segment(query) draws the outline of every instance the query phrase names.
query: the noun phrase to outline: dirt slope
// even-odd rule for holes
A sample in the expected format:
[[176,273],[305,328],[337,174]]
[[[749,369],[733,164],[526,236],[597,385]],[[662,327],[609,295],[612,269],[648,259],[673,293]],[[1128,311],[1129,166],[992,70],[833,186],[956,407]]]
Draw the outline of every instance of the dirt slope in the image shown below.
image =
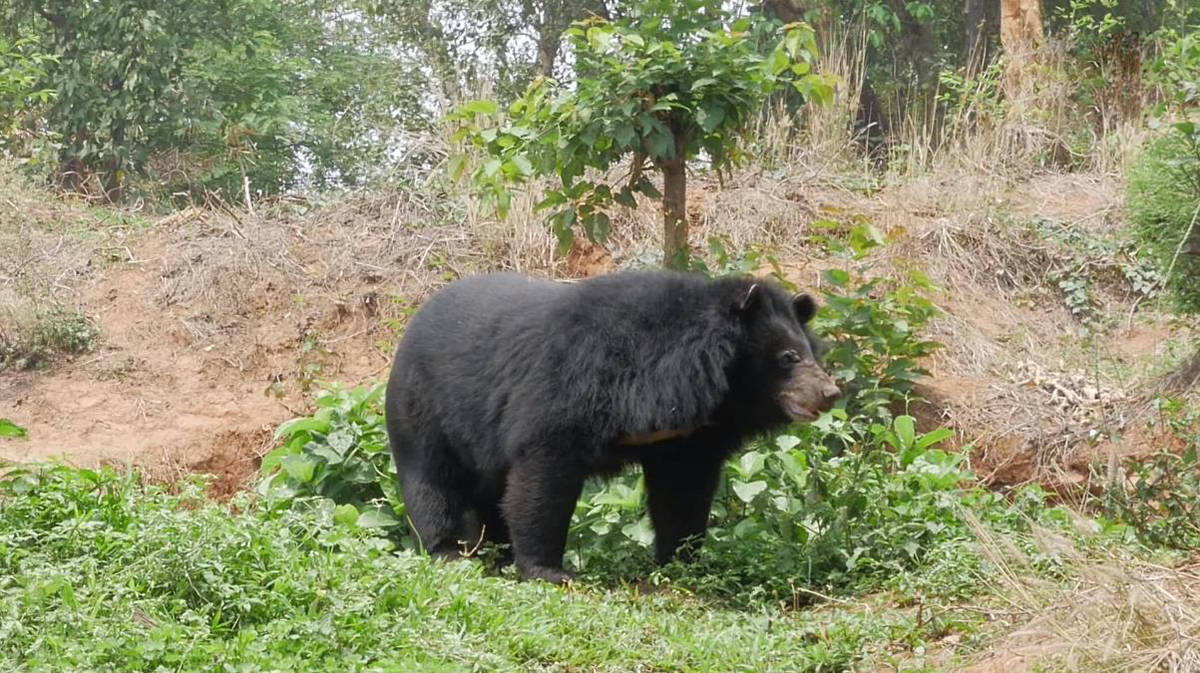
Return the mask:
[[[16,461],[62,454],[79,464],[137,464],[157,479],[193,470],[220,474],[217,490],[227,493],[247,483],[279,422],[303,411],[314,378],[355,383],[385,375],[396,333],[388,321],[399,321],[433,288],[453,276],[498,267],[571,275],[595,274],[613,268],[612,254],[578,245],[564,265],[553,259],[554,243],[534,219],[505,228],[472,215],[441,210],[410,194],[391,194],[306,212],[282,206],[255,215],[200,209],[122,229],[95,242],[76,228],[58,226],[66,213],[25,211],[4,225],[33,256],[21,266],[30,278],[54,277],[57,269],[76,269],[70,281],[50,291],[80,306],[101,330],[96,350],[42,370],[0,373],[0,415],[29,428],[30,440],[0,443],[0,458]],[[805,240],[812,220],[860,213],[901,241],[869,264],[879,273],[891,273],[900,256],[914,262],[948,292],[938,301],[949,314],[933,331],[948,347],[930,362],[934,375],[922,389],[932,403],[919,411],[927,423],[950,423],[977,446],[977,467],[997,482],[1020,481],[1051,464],[1067,482],[1085,479],[1087,464],[1114,447],[1087,440],[1089,430],[1116,418],[1133,382],[1105,374],[1085,377],[1071,316],[1044,283],[1037,265],[1053,250],[1006,248],[995,212],[1062,219],[1102,230],[1120,225],[1115,191],[1100,181],[1078,176],[1047,175],[1022,185],[930,179],[867,196],[839,189],[751,179],[719,189],[701,185],[691,205],[697,238],[722,232],[738,245],[764,237],[777,248],[793,280],[811,288],[830,261],[807,256]],[[1115,331],[1100,347],[1106,360],[1133,368],[1160,356],[1170,331],[1159,321],[1138,319]],[[653,245],[658,212],[646,207],[615,222],[614,248],[623,253]],[[1130,311],[1133,297],[1105,298],[1111,311]]]

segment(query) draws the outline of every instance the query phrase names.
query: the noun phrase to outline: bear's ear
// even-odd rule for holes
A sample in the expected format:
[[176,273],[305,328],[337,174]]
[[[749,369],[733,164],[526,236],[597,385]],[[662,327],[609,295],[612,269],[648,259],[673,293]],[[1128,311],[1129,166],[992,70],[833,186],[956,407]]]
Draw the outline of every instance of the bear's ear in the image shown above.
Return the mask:
[[793,307],[799,321],[802,325],[806,324],[810,321],[817,311],[817,306],[815,301],[809,294],[797,294],[793,299]]
[[735,300],[735,309],[740,312],[745,312],[755,307],[760,300],[763,293],[762,289],[758,283],[753,283]]

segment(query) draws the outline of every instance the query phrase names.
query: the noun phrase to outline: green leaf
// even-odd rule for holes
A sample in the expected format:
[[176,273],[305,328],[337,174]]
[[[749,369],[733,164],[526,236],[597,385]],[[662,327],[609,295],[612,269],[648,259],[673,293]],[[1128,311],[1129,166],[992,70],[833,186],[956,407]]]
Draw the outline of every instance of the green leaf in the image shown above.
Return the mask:
[[0,418],[0,437],[21,438],[27,438],[27,433],[26,429],[18,425],[6,418]]
[[561,205],[567,202],[566,198],[561,192],[552,190],[547,192],[544,198],[534,206],[534,212],[539,212],[546,209]]
[[849,283],[850,279],[850,275],[847,271],[840,269],[828,269],[823,274],[827,281],[836,286],[841,287]]
[[622,533],[629,539],[644,547],[648,547],[653,543],[654,537],[654,531],[648,516],[643,516],[637,522],[625,525],[622,529]]
[[734,481],[732,486],[735,493],[739,499],[748,504],[759,494],[766,490],[768,485],[765,481],[758,480],[750,482]]
[[383,510],[379,508],[370,508],[364,510],[358,517],[356,522],[359,527],[374,529],[382,529],[394,527],[402,523],[399,519]]
[[479,114],[487,116],[495,115],[498,110],[497,102],[489,100],[471,100],[461,106],[461,108],[464,112],[472,114]]
[[653,199],[661,199],[662,195],[648,178],[642,177],[636,186],[637,190],[644,195]]
[[599,243],[605,241],[610,231],[610,219],[605,213],[600,212],[590,214],[583,218],[583,223],[585,230],[590,240]]
[[311,442],[305,449],[307,455],[319,459],[327,464],[335,465],[343,462],[344,458],[344,454],[332,448],[328,445]]
[[789,451],[799,445],[801,440],[793,435],[782,435],[776,438],[776,444],[782,451]]
[[279,426],[274,434],[274,439],[277,440],[286,435],[294,435],[303,432],[318,432],[322,433],[327,432],[329,428],[329,424],[328,420],[312,417],[300,417],[284,422]]
[[763,468],[765,464],[765,456],[761,452],[752,450],[744,453],[740,458],[738,464],[740,475],[744,478],[749,478],[759,473]]
[[337,524],[346,527],[355,527],[359,514],[357,508],[350,504],[343,504],[335,507],[333,514],[333,521]]
[[636,149],[634,142],[637,136],[636,130],[632,124],[623,124],[613,129],[612,136],[620,148],[625,149]]
[[708,104],[701,107],[697,114],[697,118],[704,133],[711,133],[724,119],[726,114],[725,110],[722,106],[715,104]]
[[559,242],[558,251],[559,255],[565,255],[570,249],[574,235],[573,228],[577,215],[573,209],[568,208],[550,216],[549,221],[550,221],[552,230]]
[[924,434],[915,441],[915,448],[922,450],[948,439],[954,436],[954,431],[948,428],[941,427]]
[[524,154],[515,156],[512,160],[519,170],[522,177],[527,177],[532,175],[534,169],[530,161]]
[[339,429],[332,432],[328,435],[326,440],[329,446],[340,454],[345,454],[354,444],[354,438],[346,429]]
[[451,158],[449,166],[449,171],[451,175],[451,179],[456,182],[461,179],[468,165],[468,158],[464,155],[457,155]]
[[907,415],[903,415],[895,418],[893,422],[893,427],[900,443],[900,448],[906,450],[914,446],[915,430],[915,422],[913,417]]
[[630,208],[636,208],[637,204],[636,199],[631,190],[627,187],[620,190],[614,194],[614,200],[621,205]]
[[275,449],[267,453],[263,458],[260,467],[260,474],[265,475],[271,474],[275,469],[279,467],[283,458],[287,456],[296,454],[295,450],[288,446],[283,446]]
[[308,483],[313,479],[316,463],[305,457],[300,455],[291,455],[283,458],[280,462],[281,466],[290,478],[303,483]]
[[674,139],[669,131],[656,131],[647,138],[647,148],[651,157],[656,158],[669,158],[674,156]]

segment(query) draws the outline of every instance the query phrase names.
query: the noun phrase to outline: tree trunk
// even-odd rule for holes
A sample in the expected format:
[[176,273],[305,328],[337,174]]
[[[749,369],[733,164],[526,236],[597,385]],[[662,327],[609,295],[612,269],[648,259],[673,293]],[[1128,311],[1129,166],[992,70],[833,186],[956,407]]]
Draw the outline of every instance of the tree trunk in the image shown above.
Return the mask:
[[523,6],[523,16],[526,24],[533,26],[538,34],[536,59],[534,65],[535,76],[553,76],[563,32],[575,21],[594,16],[608,19],[607,5],[601,0],[585,0],[563,1],[548,1],[540,3],[525,2]]
[[550,27],[543,24],[539,29],[539,35],[537,47],[537,54],[534,69],[535,76],[541,76],[552,77],[560,44],[561,31],[554,27]]
[[1010,100],[1019,103],[1026,97],[1022,94],[1030,89],[1028,78],[1024,75],[1030,66],[1043,39],[1041,0],[1001,0],[1000,27],[1001,45],[1010,59],[1005,74],[1005,90]]
[[903,0],[889,0],[889,6],[895,16],[899,18],[902,29],[902,48],[915,69],[919,86],[923,89],[929,89],[937,83],[937,69],[934,65],[937,44],[930,24],[916,19],[907,8],[908,3]]
[[668,269],[687,270],[689,258],[688,241],[688,226],[686,212],[686,165],[682,157],[660,162],[664,182],[663,208],[664,212],[664,237],[663,241],[664,265]]
[[965,7],[965,45],[968,76],[975,76],[985,67],[989,59],[988,48],[988,35],[987,6],[990,0],[966,0]]
[[672,124],[672,130],[674,138],[674,151],[672,157],[659,159],[658,164],[662,172],[664,181],[663,199],[664,229],[663,245],[664,257],[663,263],[666,268],[685,271],[689,266],[688,227],[686,208],[686,151],[688,140],[685,131]]

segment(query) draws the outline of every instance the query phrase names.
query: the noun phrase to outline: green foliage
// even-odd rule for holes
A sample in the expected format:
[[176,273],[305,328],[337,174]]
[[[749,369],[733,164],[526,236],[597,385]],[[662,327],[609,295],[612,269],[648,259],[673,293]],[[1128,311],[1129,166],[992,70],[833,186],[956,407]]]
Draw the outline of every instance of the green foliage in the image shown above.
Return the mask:
[[1131,171],[1128,182],[1128,205],[1136,238],[1160,268],[1164,270],[1166,286],[1181,311],[1189,313],[1200,311],[1200,227],[1197,222],[1200,211],[1200,127],[1190,122],[1180,122],[1165,135],[1150,142]]
[[1200,413],[1180,400],[1159,398],[1156,402],[1162,424],[1183,446],[1181,451],[1163,449],[1150,457],[1127,461],[1125,481],[1107,489],[1102,500],[1105,509],[1118,519],[1127,523],[1139,540],[1148,545],[1191,551],[1200,546]]
[[59,157],[73,180],[82,180],[84,171],[103,172],[106,192],[118,194],[126,172],[143,164],[149,154],[145,135],[160,120],[178,113],[172,108],[179,98],[174,85],[174,72],[189,47],[213,27],[206,17],[220,14],[220,7],[212,2],[151,4],[137,0],[114,3],[51,2],[39,9],[35,29],[56,58],[53,67],[47,69],[42,85],[55,91],[55,96],[46,113],[46,124],[60,135],[63,144]]
[[6,418],[0,418],[0,437],[15,438],[24,438],[28,435],[25,428],[18,425]]
[[402,539],[406,539],[402,520],[404,509],[397,487],[395,471],[384,425],[382,402],[384,383],[348,389],[335,385],[317,395],[314,402],[317,410],[312,416],[293,419],[279,426],[274,437],[284,443],[264,457],[260,470],[265,477],[259,490],[272,497],[284,499],[319,496],[339,504],[334,516],[355,522],[359,526],[394,532]]
[[[665,171],[704,152],[717,170],[727,169],[742,158],[740,144],[749,119],[769,93],[788,83],[807,99],[827,100],[833,92],[826,78],[812,73],[816,49],[813,29],[799,23],[775,34],[775,44],[765,54],[758,49],[751,19],[736,19],[715,2],[691,0],[687,3],[645,3],[634,17],[611,22],[595,19],[572,26],[565,34],[576,58],[576,80],[570,88],[549,79],[538,80],[501,115],[497,103],[479,100],[466,103],[448,118],[457,128],[455,137],[482,151],[486,159],[471,170],[472,181],[503,218],[511,204],[511,187],[538,176],[555,175],[561,186],[548,190],[536,209],[550,212],[547,221],[566,250],[578,226],[595,242],[606,238],[611,222],[607,212],[613,204],[634,207],[637,194],[660,199],[660,192],[642,170],[646,161]],[[623,184],[611,183],[589,171],[603,171],[631,156],[632,168]],[[451,171],[458,177],[468,168],[467,156],[458,156]]]
[[59,306],[55,306],[33,317],[30,325],[0,326],[0,371],[11,368],[18,369],[33,369],[44,366],[61,353],[74,355],[91,351],[95,346],[99,333],[98,327],[82,313]]
[[1099,310],[1095,294],[1096,287],[1105,283],[1121,285],[1128,291],[1145,298],[1153,298],[1161,292],[1163,274],[1154,256],[1139,248],[1138,243],[1124,236],[1099,235],[1076,222],[1066,223],[1049,218],[1040,217],[1033,220],[1032,227],[1040,237],[1053,241],[1063,247],[1061,252],[1046,273],[1046,279],[1057,286],[1068,309],[1088,330],[1101,329],[1115,319]]
[[[271,193],[303,185],[318,188],[358,186],[391,175],[397,161],[388,153],[396,149],[397,136],[426,126],[419,102],[419,87],[394,84],[420,82],[418,66],[394,55],[378,25],[356,13],[341,12],[341,2],[282,4],[260,0],[240,0],[230,11],[237,21],[229,26],[227,39],[199,41],[188,51],[177,81],[182,99],[178,115],[157,128],[152,145],[159,152],[182,146],[201,170],[185,170],[178,176],[163,176],[165,190],[195,194],[206,189],[220,190],[227,196],[241,194],[243,177],[257,189]],[[421,157],[408,148],[405,158],[419,164]]]
[[[797,585],[857,590],[892,577],[909,576],[946,545],[964,545],[972,536],[960,509],[965,506],[960,489],[971,477],[960,465],[964,455],[936,448],[952,433],[944,429],[918,434],[912,416],[898,416],[890,426],[872,424],[853,451],[838,455],[825,440],[855,432],[840,409],[813,424],[753,445],[728,466],[713,507],[710,531],[696,565],[655,570],[648,565],[653,534],[642,504],[642,481],[631,476],[584,496],[577,509],[570,556],[583,570],[599,581],[628,575],[634,567],[660,580],[741,604],[794,599]],[[979,559],[965,557],[957,570],[966,573]],[[946,587],[947,591],[965,591],[965,587]]]
[[53,61],[53,57],[40,51],[36,40],[22,39],[11,42],[0,36],[0,154],[13,156],[27,152],[26,146],[31,143],[30,131],[27,127],[38,110],[50,102],[54,94],[53,90],[39,86],[39,82],[45,77],[47,64]]
[[[851,287],[851,273],[840,269],[832,269],[823,274],[830,285],[823,289],[825,301],[813,322],[814,330],[833,343],[825,359],[826,366],[846,391],[844,402],[849,421],[857,424],[890,421],[893,405],[907,403],[916,382],[927,374],[921,362],[941,345],[936,342],[924,339],[920,335],[927,322],[938,315],[939,311],[926,295],[934,290],[927,277],[915,269],[907,271],[907,282],[885,278],[872,278]],[[844,437],[849,442],[865,438],[859,426],[855,435]]]
[[1150,81],[1166,94],[1165,99],[1158,107],[1160,111],[1186,109],[1200,103],[1200,8],[1185,0],[1166,0],[1163,25],[1157,32],[1156,36],[1160,49],[1155,59],[1151,61],[1147,69]]
[[339,517],[333,505],[302,502],[290,507],[242,497],[230,507],[203,499],[201,483],[185,482],[171,492],[111,471],[52,467],[10,471],[0,478],[0,670],[25,672],[270,670],[337,671],[508,671],[562,669],[597,671],[666,670],[777,670],[825,672],[879,664],[882,658],[972,627],[950,613],[928,619],[884,604],[832,606],[817,611],[784,613],[776,608],[733,611],[668,592],[645,596],[627,589],[605,590],[583,586],[570,592],[542,583],[484,577],[476,563],[439,563],[408,552],[394,553],[384,539]]
[[[396,164],[396,136],[421,127],[420,87],[379,85],[388,81],[417,81],[420,67],[396,52],[373,22],[345,2],[323,1],[278,4],[264,0],[207,1],[196,3],[150,3],[140,0],[103,3],[52,2],[38,7],[0,8],[0,17],[37,38],[37,48],[50,53],[46,59],[20,61],[12,72],[36,75],[36,90],[54,93],[43,105],[24,107],[36,117],[28,122],[58,144],[57,166],[48,167],[69,186],[82,187],[92,173],[100,176],[110,197],[120,197],[131,175],[148,175],[153,181],[138,184],[182,197],[200,197],[209,189],[240,197],[247,181],[253,191],[273,193],[302,184],[315,187],[352,186],[387,175]],[[418,163],[426,158],[407,152],[404,158]]]

